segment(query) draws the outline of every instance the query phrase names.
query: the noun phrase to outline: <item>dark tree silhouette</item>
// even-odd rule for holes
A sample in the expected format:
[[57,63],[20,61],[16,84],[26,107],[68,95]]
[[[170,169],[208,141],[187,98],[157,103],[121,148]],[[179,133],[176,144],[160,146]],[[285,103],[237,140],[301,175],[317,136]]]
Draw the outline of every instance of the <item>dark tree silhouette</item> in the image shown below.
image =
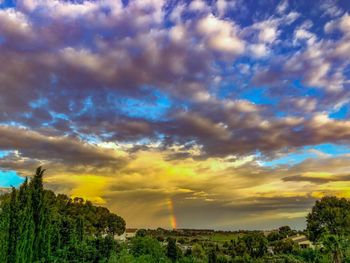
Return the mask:
[[167,250],[167,255],[170,260],[174,262],[176,261],[178,257],[178,253],[176,243],[176,239],[172,238],[170,238],[168,239]]

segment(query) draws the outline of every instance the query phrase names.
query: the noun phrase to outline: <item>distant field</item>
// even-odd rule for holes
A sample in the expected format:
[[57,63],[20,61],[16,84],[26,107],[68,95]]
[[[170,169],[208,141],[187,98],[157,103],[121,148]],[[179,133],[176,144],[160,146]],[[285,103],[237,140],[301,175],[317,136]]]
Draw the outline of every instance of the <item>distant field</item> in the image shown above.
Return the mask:
[[232,240],[236,240],[240,235],[241,234],[233,233],[226,234],[222,233],[216,233],[210,236],[209,237],[210,240],[216,242],[226,242],[224,241],[230,242]]

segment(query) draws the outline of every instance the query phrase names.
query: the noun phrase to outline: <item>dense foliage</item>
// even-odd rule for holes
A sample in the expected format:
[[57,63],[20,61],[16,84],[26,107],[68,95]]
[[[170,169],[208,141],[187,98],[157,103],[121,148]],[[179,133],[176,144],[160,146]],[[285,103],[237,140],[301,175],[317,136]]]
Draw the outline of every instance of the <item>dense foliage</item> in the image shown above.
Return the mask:
[[316,202],[315,206],[312,208],[312,212],[308,215],[307,220],[307,229],[309,233],[310,239],[314,241],[318,241],[324,233],[335,235],[348,235],[350,230],[350,201],[344,198],[339,198],[330,196],[332,197],[325,197],[320,200]]
[[56,195],[51,191],[43,189],[43,178],[44,170],[39,167],[35,175],[30,181],[26,180],[18,189],[13,188],[11,193],[1,196],[0,231],[0,263],[59,262],[102,262],[110,256],[116,245],[113,235],[123,233],[125,229],[125,222],[121,217],[109,212],[107,208],[95,206],[90,202],[79,198],[72,199],[63,194]]
[[316,202],[311,212],[307,217],[307,229],[310,239],[322,245],[322,250],[331,254],[330,259],[332,262],[339,263],[345,260],[350,261],[350,240],[349,236],[350,232],[350,201],[344,198],[339,198],[332,196],[327,196]]

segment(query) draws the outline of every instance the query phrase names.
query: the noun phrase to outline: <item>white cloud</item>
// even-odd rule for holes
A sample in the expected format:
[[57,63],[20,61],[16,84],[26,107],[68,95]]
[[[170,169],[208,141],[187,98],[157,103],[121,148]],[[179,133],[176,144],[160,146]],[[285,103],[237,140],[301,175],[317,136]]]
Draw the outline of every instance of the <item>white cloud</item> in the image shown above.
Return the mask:
[[261,27],[261,30],[259,34],[259,41],[269,43],[271,43],[275,41],[277,37],[278,33],[277,28],[273,26],[271,26],[267,24],[266,24]]
[[305,97],[305,98],[292,99],[293,102],[298,109],[302,111],[311,112],[315,110],[317,105],[317,100],[314,98],[309,98]]
[[244,49],[244,45],[242,40],[237,36],[237,32],[236,26],[232,23],[225,20],[220,19],[211,14],[203,18],[198,22],[197,27],[198,32],[204,36],[207,40],[209,47],[216,51],[218,51],[235,55],[243,53]]
[[285,12],[287,9],[289,5],[288,2],[288,0],[281,0],[281,1],[277,7],[276,9],[277,13],[281,14]]
[[340,30],[344,32],[346,34],[350,34],[350,16],[347,12],[341,19],[339,25]]
[[1,10],[0,8],[0,34],[2,35],[6,35],[8,39],[9,38],[13,37],[14,39],[19,38],[23,38],[27,40],[33,39],[34,35],[33,29],[31,24],[30,22],[24,14],[14,9],[7,9]]
[[257,58],[261,58],[267,56],[269,52],[269,51],[266,45],[264,44],[254,44],[250,45],[250,51],[253,56],[253,57]]
[[329,0],[325,0],[321,2],[320,8],[323,14],[331,17],[335,17],[339,16],[344,12],[341,8],[337,6],[337,1]]
[[192,1],[188,7],[189,10],[194,11],[202,11],[206,9],[207,7],[207,6],[204,1],[200,0],[195,0],[193,1]]
[[171,21],[178,23],[181,21],[181,17],[183,12],[185,11],[186,7],[184,4],[177,4],[179,5],[175,6],[171,12],[170,16],[169,17]]
[[197,102],[205,102],[210,100],[211,99],[211,95],[208,92],[204,91],[200,91],[196,93],[195,93],[193,97],[193,99]]
[[350,53],[350,42],[348,41],[344,41],[340,43],[336,46],[335,53],[336,55],[340,57],[344,56],[348,56]]
[[279,23],[279,19],[270,19],[262,21],[256,23],[251,26],[252,29],[257,31],[257,37],[259,42],[266,43],[273,43],[277,38],[279,34],[280,33],[278,29]]
[[301,41],[306,41],[306,42],[309,46],[314,44],[317,40],[317,38],[315,34],[314,34],[302,27],[298,27],[294,32],[294,36],[293,43],[296,44],[300,42]]
[[184,41],[186,36],[186,30],[184,26],[182,25],[177,25],[170,29],[170,30],[169,34],[171,39],[175,42],[179,43]]
[[347,13],[341,17],[341,18],[327,22],[324,27],[324,29],[326,33],[330,33],[337,29],[341,31],[346,35],[350,35],[350,15]]
[[292,12],[288,13],[288,15],[284,16],[282,20],[282,22],[288,25],[289,25],[296,21],[300,16],[300,14],[296,12]]
[[228,6],[228,4],[226,0],[217,0],[216,3],[216,7],[218,11],[219,16],[224,16],[225,13]]

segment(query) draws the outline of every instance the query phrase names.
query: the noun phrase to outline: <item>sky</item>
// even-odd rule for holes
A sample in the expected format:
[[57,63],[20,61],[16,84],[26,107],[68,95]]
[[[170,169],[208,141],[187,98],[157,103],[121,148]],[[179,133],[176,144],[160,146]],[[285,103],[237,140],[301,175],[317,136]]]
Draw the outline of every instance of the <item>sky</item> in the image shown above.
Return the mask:
[[231,230],[244,229],[271,229],[285,224],[301,230],[305,227],[305,217],[316,200],[326,195],[350,197],[350,2],[346,0],[299,1],[295,0],[170,1],[160,0],[16,0],[0,0],[0,188],[17,186],[41,164],[46,168],[45,185],[56,192],[85,198],[108,208],[125,219],[128,227],[147,228],[203,228]]

